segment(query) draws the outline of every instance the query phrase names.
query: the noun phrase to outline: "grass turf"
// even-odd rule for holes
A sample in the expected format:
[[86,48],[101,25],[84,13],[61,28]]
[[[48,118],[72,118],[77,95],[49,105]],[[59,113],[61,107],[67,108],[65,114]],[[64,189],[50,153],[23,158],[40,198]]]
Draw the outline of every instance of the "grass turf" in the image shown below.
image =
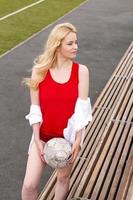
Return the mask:
[[17,10],[33,3],[39,1],[37,0],[0,0],[0,17],[7,15],[10,13],[11,13]]
[[62,16],[81,3],[85,1],[86,0],[45,0],[44,2],[26,10],[16,15],[10,17],[2,21],[0,21],[0,55],[4,53],[8,50],[15,46],[27,38],[40,30],[57,19]]

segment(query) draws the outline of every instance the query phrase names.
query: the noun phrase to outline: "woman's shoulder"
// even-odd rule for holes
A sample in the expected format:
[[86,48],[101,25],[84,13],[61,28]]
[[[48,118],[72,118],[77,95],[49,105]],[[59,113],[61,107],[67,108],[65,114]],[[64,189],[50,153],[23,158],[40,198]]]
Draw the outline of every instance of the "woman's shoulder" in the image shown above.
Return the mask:
[[89,70],[87,66],[82,64],[79,64],[79,76],[89,76]]
[[39,65],[33,65],[32,69],[31,76],[32,79],[36,79],[38,76],[38,74],[40,67]]
[[40,64],[36,64],[32,66],[34,67],[32,68],[35,72],[36,71],[42,67],[42,65]]
[[32,72],[37,72],[38,70],[38,68],[39,70],[41,66],[37,64],[35,65],[33,65],[32,68]]
[[40,64],[35,64],[34,66],[33,64],[32,71],[32,75],[33,77],[36,76],[42,67],[42,65]]

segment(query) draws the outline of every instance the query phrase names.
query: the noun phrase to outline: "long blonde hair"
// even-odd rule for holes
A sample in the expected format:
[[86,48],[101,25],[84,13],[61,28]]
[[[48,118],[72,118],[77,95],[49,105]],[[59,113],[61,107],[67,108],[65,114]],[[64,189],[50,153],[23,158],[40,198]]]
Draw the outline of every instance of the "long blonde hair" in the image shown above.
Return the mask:
[[40,82],[44,79],[47,72],[50,68],[55,66],[57,62],[57,48],[60,47],[61,44],[63,40],[70,32],[74,32],[75,33],[77,32],[75,27],[70,23],[61,23],[63,24],[59,24],[54,27],[49,35],[48,39],[44,48],[44,52],[36,59],[34,61],[35,65],[32,69],[32,70],[35,75],[33,79],[33,77],[29,78],[24,78],[24,83],[29,87],[35,90],[38,89],[38,86]]

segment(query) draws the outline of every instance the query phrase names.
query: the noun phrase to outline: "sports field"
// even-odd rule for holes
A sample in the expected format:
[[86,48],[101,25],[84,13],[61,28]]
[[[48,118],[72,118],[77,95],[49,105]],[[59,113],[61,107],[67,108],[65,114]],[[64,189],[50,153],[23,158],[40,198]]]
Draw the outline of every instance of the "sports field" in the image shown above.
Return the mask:
[[37,0],[0,0],[0,17],[4,16],[12,12],[16,11],[16,10],[26,6],[35,2],[37,2]]
[[6,0],[0,0],[0,55],[1,55],[15,46],[43,28],[54,21],[67,13],[71,10],[76,7],[80,4],[86,0],[39,0]]

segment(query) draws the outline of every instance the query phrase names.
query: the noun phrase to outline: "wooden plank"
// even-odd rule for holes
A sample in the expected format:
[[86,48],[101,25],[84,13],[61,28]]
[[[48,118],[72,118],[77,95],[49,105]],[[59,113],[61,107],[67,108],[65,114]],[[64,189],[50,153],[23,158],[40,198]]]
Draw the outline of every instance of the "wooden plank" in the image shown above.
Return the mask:
[[[115,186],[117,185],[119,179],[122,166],[122,164],[120,164],[120,168],[118,164],[117,168],[118,166],[118,169],[116,173],[116,178],[115,176],[111,187],[109,191],[109,193],[110,193],[114,194],[115,192],[115,188],[116,190]],[[121,121],[127,120],[128,121],[132,121],[133,114],[133,110],[131,110],[130,113],[128,116],[128,118],[125,117],[123,113],[123,119],[125,119]],[[127,108],[128,109],[128,105],[130,109],[132,109],[133,107],[132,101],[133,97],[132,95],[131,97],[130,95],[129,101]],[[125,127],[123,131],[122,132],[123,135],[125,135],[125,132],[127,127],[133,125],[129,123],[124,124],[123,122],[124,126],[125,124]],[[132,84],[130,90],[130,91],[133,96],[132,92]],[[123,160],[123,157],[122,158]],[[108,198],[109,200],[109,197]]]
[[100,115],[100,117],[101,117],[101,116]]
[[[120,183],[119,188],[117,192],[116,199],[119,199],[124,200],[126,197],[130,181],[132,176],[133,170],[133,137],[132,135],[131,147],[128,158],[127,159],[127,163],[126,161],[124,172],[122,176],[121,182]],[[133,125],[131,128],[131,133],[133,133]]]
[[[118,100],[119,102],[119,97],[120,99],[121,95],[120,91],[123,92],[123,89],[126,83],[126,81],[122,81],[120,84],[119,82],[117,87],[117,84],[112,91],[110,93],[111,97],[107,99],[106,98],[105,107],[109,108],[108,107],[112,108],[113,105],[115,108],[115,102],[116,104]],[[94,118],[95,124],[96,126],[100,117],[101,120],[100,120],[102,124],[102,121],[101,117],[104,117],[104,112],[101,113],[95,113],[97,114],[93,116]],[[119,92],[116,94],[115,91]],[[95,119],[96,117],[97,121]]]
[[[129,133],[131,124],[127,123],[125,127],[125,125],[124,123],[120,123],[119,129],[116,131],[121,133],[121,136],[117,142],[118,143],[117,146],[116,152],[114,154],[110,165],[109,168],[108,174],[105,180],[104,179],[104,184],[102,185],[102,189],[100,194],[99,197],[101,199],[108,199],[112,200],[113,199],[115,195],[115,191],[112,192],[112,195],[108,195],[110,194],[111,186],[111,184],[116,191],[118,185],[118,181],[114,181],[113,180],[115,176],[116,176],[118,180],[121,177],[118,175],[120,172],[120,170],[123,166],[125,162],[124,158],[126,159],[128,152],[129,147],[131,142],[131,135],[128,136]],[[125,143],[126,143],[127,137],[128,137],[129,142],[127,144],[125,148],[124,147]],[[130,113],[130,118],[131,120],[132,116],[133,113]],[[117,168],[119,173],[116,174]],[[123,147],[124,148],[124,152],[123,149]],[[124,126],[124,130],[123,128]],[[119,166],[120,164],[120,168]],[[108,160],[109,162],[109,159]],[[113,181],[113,184],[112,182]]]
[[[112,130],[113,127],[114,132],[108,135],[110,136],[108,138],[106,144],[104,142],[104,147],[102,151],[102,154],[100,156],[96,166],[94,172],[91,176],[90,180],[88,182],[88,186],[86,186],[86,191],[85,189],[84,196],[86,197],[88,193],[90,195],[95,183],[97,179],[97,177],[103,164],[104,160],[109,149],[110,145],[111,144],[115,134],[115,130],[117,130],[118,126],[118,125],[117,123],[115,127],[114,124],[110,130]],[[98,189],[97,187],[96,189]]]
[[108,193],[108,199],[111,200],[115,198],[116,197],[116,193],[118,189],[119,184],[121,180],[122,174],[123,176],[124,166],[126,162],[127,156],[127,155],[129,152],[129,150],[132,138],[131,139],[132,135],[130,134],[132,134],[130,130],[130,132],[126,142],[122,155],[116,170],[115,175],[113,179],[113,180],[112,184]]
[[[106,195],[110,186],[111,179],[113,176],[114,171],[115,173],[115,167],[116,169],[120,156],[121,150],[123,146],[127,136],[126,130],[123,135],[122,133],[123,128],[125,125],[126,124],[115,123],[110,133],[111,137],[115,137],[111,139],[113,140],[108,142],[111,142],[107,144],[104,145],[107,146],[107,149],[103,148],[103,153],[109,149],[108,155],[106,157],[98,178],[96,181],[96,185],[93,186],[93,190],[92,195],[91,194],[92,199],[97,199],[98,197],[101,199],[106,199],[105,195]],[[123,104],[127,107],[128,113],[130,110],[130,105],[128,106],[126,106],[126,103],[128,103],[128,99],[125,99],[125,103],[124,101]],[[126,109],[123,107],[121,107],[121,116],[122,114],[122,110]],[[123,118],[125,118],[128,114],[127,112],[124,116],[123,114]],[[117,148],[117,152],[115,152],[116,150]],[[116,153],[116,157],[115,159],[115,155]],[[128,126],[130,127],[129,123]],[[98,162],[97,165],[99,166]],[[129,94],[130,96],[130,91]],[[109,140],[109,138],[107,139]],[[107,192],[105,192],[106,190]],[[100,193],[101,191],[101,195]],[[120,114],[120,111],[119,112]],[[128,130],[127,131],[128,133]],[[88,184],[89,186],[89,183]]]
[[[109,123],[107,126],[106,132],[104,132],[104,134],[102,136],[101,141],[100,141],[98,146],[95,151],[91,160],[89,163],[85,172],[81,179],[80,183],[77,189],[77,191],[75,195],[77,196],[81,196],[83,192],[83,188],[86,187],[87,184],[89,180],[92,173],[92,169],[94,168],[96,163],[95,163],[99,156],[99,152],[101,152],[101,148],[102,150],[106,139],[107,134],[108,136],[108,130],[109,132],[111,127],[112,128],[113,123]],[[88,192],[87,193],[88,195]]]
[[127,200],[133,200],[133,171],[132,173],[131,179],[130,183],[127,194],[126,199]]
[[[89,160],[92,156],[94,154],[94,150],[95,150],[94,145],[96,142],[95,139],[97,139],[97,137],[96,138],[93,138],[93,143],[91,143],[91,146],[93,146],[94,150],[92,152],[90,157],[90,151],[89,151],[89,155],[87,156],[87,154],[85,154],[85,152],[84,152],[84,157],[87,158],[87,161]],[[86,153],[88,152],[88,149],[90,147],[90,143],[89,143],[88,147],[86,147],[86,150],[85,149]],[[87,167],[88,163],[86,161],[85,164]],[[97,127],[97,134],[98,134],[98,127]],[[96,132],[92,133],[93,136],[94,136],[94,134]],[[90,132],[89,132],[89,135],[90,135]],[[99,130],[100,130],[100,127]],[[90,140],[89,141],[90,142]],[[79,167],[79,165],[78,166]],[[80,181],[80,179],[79,180]],[[91,131],[91,130],[90,130]],[[100,135],[100,134],[99,134]],[[92,138],[91,139],[92,139]],[[86,141],[85,142],[86,142]],[[94,142],[95,142],[95,143]],[[93,144],[94,143],[94,144]],[[85,146],[84,146],[85,147]],[[92,149],[91,149],[92,150]],[[89,159],[88,159],[89,158]],[[80,177],[80,176],[79,177]],[[74,184],[75,184],[75,183]],[[69,198],[68,199],[69,199]]]
[[55,170],[48,181],[44,188],[40,194],[38,198],[38,200],[46,200],[47,199],[49,194],[53,188],[55,184],[56,180],[56,175],[57,177],[56,172],[56,170]]

